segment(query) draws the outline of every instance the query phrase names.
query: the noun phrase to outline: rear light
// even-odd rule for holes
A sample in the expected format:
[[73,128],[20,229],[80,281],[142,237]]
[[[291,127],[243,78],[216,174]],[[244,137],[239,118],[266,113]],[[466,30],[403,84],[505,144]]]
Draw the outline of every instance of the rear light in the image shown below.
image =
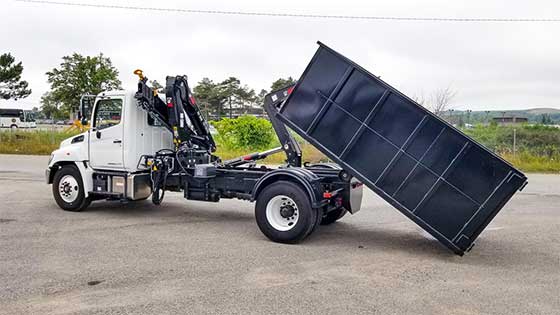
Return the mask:
[[323,198],[328,199],[330,199],[332,197],[332,193],[328,192],[324,192],[323,194]]

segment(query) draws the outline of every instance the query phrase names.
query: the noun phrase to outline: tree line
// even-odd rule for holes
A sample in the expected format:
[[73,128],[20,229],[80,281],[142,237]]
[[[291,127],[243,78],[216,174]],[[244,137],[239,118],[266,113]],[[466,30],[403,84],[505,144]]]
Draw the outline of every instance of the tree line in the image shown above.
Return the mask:
[[[112,63],[111,59],[101,53],[95,56],[85,56],[75,53],[68,56],[63,56],[60,65],[45,73],[51,89],[42,95],[40,108],[35,108],[43,118],[60,119],[68,118],[78,110],[81,95],[95,95],[103,91],[122,89],[122,84],[119,78],[119,71]],[[270,90],[262,89],[258,92],[247,85],[242,83],[240,79],[233,76],[221,81],[215,81],[206,77],[194,86],[193,92],[202,111],[211,119],[219,119],[223,117],[235,117],[245,114],[259,115],[264,114],[263,103],[265,95],[270,91],[295,83],[292,77],[278,79],[271,83]],[[4,99],[20,99],[29,96],[31,92],[26,81],[22,80],[23,67],[22,62],[17,62],[10,53],[0,55],[0,97]],[[164,88],[155,80],[150,82],[154,88],[160,89]]]

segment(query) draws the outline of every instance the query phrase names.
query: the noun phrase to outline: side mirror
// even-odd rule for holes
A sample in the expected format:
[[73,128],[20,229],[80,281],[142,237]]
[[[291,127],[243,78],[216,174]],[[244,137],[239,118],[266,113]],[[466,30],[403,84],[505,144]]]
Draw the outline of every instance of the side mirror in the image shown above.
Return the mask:
[[82,117],[81,122],[82,125],[85,126],[88,124],[88,119],[86,117]]
[[100,130],[97,130],[96,133],[96,138],[99,139],[101,138],[101,134]]

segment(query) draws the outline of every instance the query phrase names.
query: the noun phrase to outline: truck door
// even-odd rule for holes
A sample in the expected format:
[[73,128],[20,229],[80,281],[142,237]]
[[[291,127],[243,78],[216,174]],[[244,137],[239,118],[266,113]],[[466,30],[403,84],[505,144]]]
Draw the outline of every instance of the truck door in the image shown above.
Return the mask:
[[123,97],[110,97],[112,98],[101,99],[96,103],[89,138],[89,153],[90,163],[93,168],[104,169],[112,169],[119,170],[123,169],[123,146],[122,142],[123,136]]

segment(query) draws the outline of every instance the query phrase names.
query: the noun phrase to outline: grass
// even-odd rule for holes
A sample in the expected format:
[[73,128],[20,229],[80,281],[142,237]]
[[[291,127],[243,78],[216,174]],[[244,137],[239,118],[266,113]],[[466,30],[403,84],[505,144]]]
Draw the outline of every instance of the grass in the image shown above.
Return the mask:
[[[467,134],[476,140],[500,155],[506,160],[521,170],[527,172],[552,173],[560,173],[560,129],[554,127],[541,125],[494,126],[490,126],[478,125],[473,128],[462,130]],[[514,155],[513,146],[514,134],[516,141],[516,151]]]
[[506,160],[521,170],[525,172],[542,173],[553,173],[560,174],[560,157],[552,158],[541,156],[537,156],[526,152],[522,152],[515,155],[511,153],[502,153],[501,156]]
[[52,151],[53,151],[59,147],[61,141],[78,133],[74,131],[72,132],[41,130],[25,130],[11,131],[8,130],[0,132],[0,154],[16,154],[39,155],[50,155]]

